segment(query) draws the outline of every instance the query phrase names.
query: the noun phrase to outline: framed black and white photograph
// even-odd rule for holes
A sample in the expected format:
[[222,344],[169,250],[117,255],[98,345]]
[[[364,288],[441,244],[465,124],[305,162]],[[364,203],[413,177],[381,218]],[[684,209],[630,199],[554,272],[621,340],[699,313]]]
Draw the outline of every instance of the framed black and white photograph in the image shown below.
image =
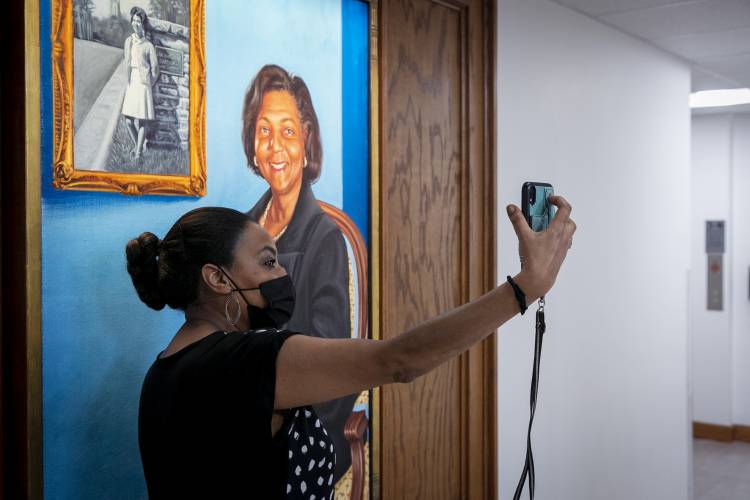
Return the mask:
[[205,194],[204,83],[205,79],[202,0],[53,0],[53,38],[60,51],[53,54],[55,109],[55,147],[54,186],[63,189],[84,189],[123,192],[129,194],[184,194],[201,196]]

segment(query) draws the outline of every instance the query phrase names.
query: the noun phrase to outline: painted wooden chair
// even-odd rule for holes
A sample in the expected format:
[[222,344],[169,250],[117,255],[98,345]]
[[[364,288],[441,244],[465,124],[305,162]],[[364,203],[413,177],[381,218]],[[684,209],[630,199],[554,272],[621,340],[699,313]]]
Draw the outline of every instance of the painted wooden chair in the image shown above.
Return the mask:
[[[341,231],[345,239],[349,264],[349,295],[351,334],[351,338],[368,338],[368,257],[367,248],[363,238],[355,224],[343,211],[332,205],[319,201],[321,208],[334,222]],[[364,492],[366,475],[366,452],[364,440],[364,434],[368,427],[368,419],[365,411],[356,409],[362,402],[368,402],[368,391],[363,391],[357,399],[354,410],[345,423],[344,434],[350,444],[352,476],[350,500],[362,500]]]

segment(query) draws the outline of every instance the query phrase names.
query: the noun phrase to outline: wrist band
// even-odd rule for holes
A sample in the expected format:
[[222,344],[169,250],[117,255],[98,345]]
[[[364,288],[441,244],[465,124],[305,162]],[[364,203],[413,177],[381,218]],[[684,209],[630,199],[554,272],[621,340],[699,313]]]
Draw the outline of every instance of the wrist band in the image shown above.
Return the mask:
[[517,284],[516,284],[509,274],[507,278],[508,283],[512,286],[514,293],[516,299],[518,303],[521,315],[523,315],[527,309],[526,298],[525,294]]

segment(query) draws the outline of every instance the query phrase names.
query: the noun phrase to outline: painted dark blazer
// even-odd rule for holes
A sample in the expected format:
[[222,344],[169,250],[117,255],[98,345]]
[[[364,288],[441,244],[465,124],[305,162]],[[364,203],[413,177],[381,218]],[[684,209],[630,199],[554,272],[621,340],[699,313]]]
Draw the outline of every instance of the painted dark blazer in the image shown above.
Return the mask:
[[[296,298],[294,313],[286,327],[290,330],[319,337],[332,338],[350,338],[349,275],[347,252],[343,235],[336,225],[321,209],[308,183],[303,181],[298,200],[291,220],[286,230],[276,242],[279,261],[291,277],[295,286]],[[334,480],[338,481],[352,463],[349,445],[344,436],[344,424],[352,411],[357,394],[312,406],[323,421],[333,440],[336,453],[336,462]],[[258,222],[272,196],[269,189],[248,213],[254,221]]]

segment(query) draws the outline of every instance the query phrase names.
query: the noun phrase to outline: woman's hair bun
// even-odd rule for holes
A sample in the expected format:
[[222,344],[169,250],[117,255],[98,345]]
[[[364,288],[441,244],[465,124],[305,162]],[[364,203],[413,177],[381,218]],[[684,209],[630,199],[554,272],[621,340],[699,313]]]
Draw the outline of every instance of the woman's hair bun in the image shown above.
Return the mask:
[[166,303],[159,286],[159,238],[151,232],[144,232],[138,238],[129,240],[126,247],[127,270],[140,299],[149,307],[156,310],[163,309]]
[[161,241],[153,233],[145,232],[135,239],[129,241],[126,246],[127,269],[139,298],[150,307],[160,311],[166,305],[174,309],[185,310],[199,299],[203,266],[208,263],[229,267],[234,261],[234,250],[241,235],[251,220],[247,214],[229,208],[215,207],[200,207],[187,212],[176,221]]

